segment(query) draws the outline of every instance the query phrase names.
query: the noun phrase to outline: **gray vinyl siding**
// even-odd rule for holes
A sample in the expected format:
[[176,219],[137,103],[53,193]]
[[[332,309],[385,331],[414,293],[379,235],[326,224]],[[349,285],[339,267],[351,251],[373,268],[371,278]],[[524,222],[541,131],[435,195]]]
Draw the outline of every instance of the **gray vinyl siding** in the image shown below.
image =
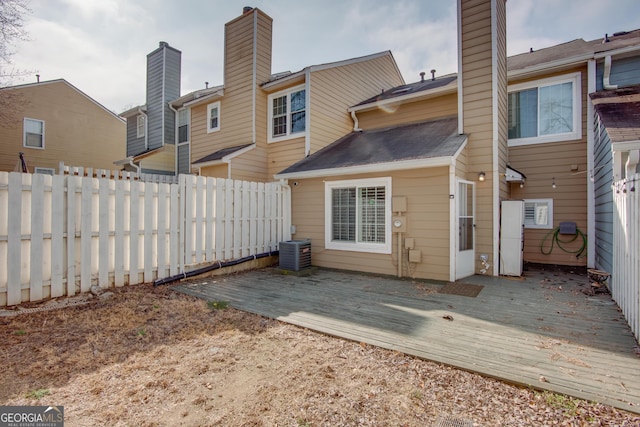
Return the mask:
[[190,168],[189,149],[189,144],[181,144],[183,145],[178,145],[177,150],[177,157],[178,155],[177,164],[177,174],[191,174]]
[[140,173],[150,174],[163,175],[168,175],[173,176],[174,174],[172,171],[160,170],[153,169],[141,168]]
[[134,156],[139,154],[145,151],[145,137],[139,138],[137,136],[137,116],[131,117],[127,118],[126,131],[126,138],[127,142],[126,147],[126,156]]
[[612,161],[611,142],[605,128],[601,124],[599,119],[596,114],[595,123],[594,176],[595,210],[595,256],[596,268],[606,271],[612,271],[613,247],[613,206],[612,183],[613,172],[612,167]]
[[[612,62],[610,77],[610,84],[619,86],[620,87],[638,84],[640,84],[640,56],[621,59],[613,59]],[[599,91],[603,90],[604,61],[599,61],[597,65],[596,78],[596,90]]]
[[180,97],[180,81],[181,53],[167,45],[163,45],[147,56],[147,99],[148,133],[149,149],[155,149],[167,144],[175,144],[175,113],[168,107],[168,102]]

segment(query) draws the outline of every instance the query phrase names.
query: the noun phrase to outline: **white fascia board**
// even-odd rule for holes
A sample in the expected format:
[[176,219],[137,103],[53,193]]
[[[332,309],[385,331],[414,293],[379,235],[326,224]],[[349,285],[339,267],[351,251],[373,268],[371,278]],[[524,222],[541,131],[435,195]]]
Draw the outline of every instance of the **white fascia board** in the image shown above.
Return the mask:
[[446,156],[435,158],[409,160],[385,163],[379,163],[368,165],[355,166],[315,170],[303,172],[279,174],[274,175],[274,179],[297,179],[314,178],[371,173],[378,173],[414,169],[450,166],[453,161],[453,157]]
[[632,141],[629,141],[612,143],[612,150],[615,152],[620,152],[640,149],[640,140],[636,140]]
[[225,91],[222,89],[210,94],[193,100],[185,103],[180,107],[177,108],[188,108],[196,106],[202,103],[208,102],[214,99],[221,97],[223,97],[224,93],[224,92]]
[[458,89],[457,81],[453,81],[445,86],[444,86],[431,90],[423,91],[400,96],[379,101],[372,103],[351,107],[346,111],[351,112],[358,112],[372,110],[385,106],[427,99],[447,94],[456,93]]
[[599,60],[604,58],[608,56],[616,56],[640,52],[640,45],[632,45],[634,46],[629,46],[622,48],[607,51],[597,52],[594,54],[593,59]]
[[511,70],[507,72],[508,79],[526,77],[532,75],[547,73],[560,69],[576,66],[587,63],[587,61],[593,58],[593,54],[587,54],[585,55],[577,56],[550,62],[543,63],[521,69]]
[[199,168],[207,167],[212,166],[223,164],[228,164],[232,159],[245,153],[255,148],[256,144],[254,143],[242,149],[235,151],[229,155],[225,156],[220,159],[207,162],[200,163],[196,163],[195,166]]

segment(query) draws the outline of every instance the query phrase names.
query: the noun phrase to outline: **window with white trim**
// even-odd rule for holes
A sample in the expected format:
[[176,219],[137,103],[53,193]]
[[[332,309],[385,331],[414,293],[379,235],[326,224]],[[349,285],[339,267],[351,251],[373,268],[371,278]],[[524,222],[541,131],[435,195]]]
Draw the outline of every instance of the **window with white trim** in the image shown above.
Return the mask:
[[23,143],[24,147],[33,148],[37,148],[44,149],[45,127],[45,122],[41,120],[26,118],[24,118],[23,127]]
[[209,133],[217,131],[220,129],[220,101],[207,105],[207,132]]
[[553,229],[553,199],[524,199],[524,209],[525,219],[524,224],[525,228],[549,229]]
[[325,248],[330,249],[378,253],[391,253],[391,177],[374,179],[339,181],[325,182]]
[[518,84],[509,86],[508,103],[508,146],[513,146],[580,139],[582,135],[581,114],[581,72]]
[[183,143],[189,141],[189,110],[187,108],[178,110],[177,116],[178,138],[178,143]]
[[138,115],[137,118],[136,128],[137,130],[137,138],[141,138],[145,136],[146,132],[146,116],[142,115]]
[[305,86],[301,85],[284,91],[273,94],[268,97],[269,127],[268,133],[269,142],[273,142],[299,136],[306,131],[306,93]]

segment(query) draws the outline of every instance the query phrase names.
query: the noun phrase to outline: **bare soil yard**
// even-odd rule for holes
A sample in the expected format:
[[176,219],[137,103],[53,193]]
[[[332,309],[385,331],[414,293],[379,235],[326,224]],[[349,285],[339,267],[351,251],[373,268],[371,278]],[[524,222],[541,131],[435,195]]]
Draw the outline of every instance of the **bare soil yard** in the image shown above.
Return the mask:
[[0,317],[0,405],[64,405],[66,426],[428,426],[436,425],[519,426],[640,426],[639,416],[606,406],[549,393],[520,388],[474,374],[359,343],[334,338],[230,308],[221,309],[212,304],[173,292],[170,288],[141,285],[114,290],[110,298],[93,298],[87,303],[46,311]]

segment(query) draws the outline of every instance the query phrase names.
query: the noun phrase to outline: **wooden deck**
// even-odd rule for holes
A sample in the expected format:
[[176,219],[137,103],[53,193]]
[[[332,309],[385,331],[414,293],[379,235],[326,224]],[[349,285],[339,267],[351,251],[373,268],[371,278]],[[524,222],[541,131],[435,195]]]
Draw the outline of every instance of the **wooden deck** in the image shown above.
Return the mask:
[[588,296],[581,292],[589,286],[586,276],[550,271],[533,271],[525,273],[526,279],[514,279],[474,276],[463,282],[484,286],[477,298],[439,293],[444,284],[419,282],[319,269],[307,277],[280,274],[277,269],[270,268],[230,276],[201,279],[174,286],[174,290],[205,299],[229,301],[233,307],[317,331],[402,352],[517,384],[566,394],[588,400],[600,402],[640,414],[640,358],[636,353],[637,341],[609,295]]

